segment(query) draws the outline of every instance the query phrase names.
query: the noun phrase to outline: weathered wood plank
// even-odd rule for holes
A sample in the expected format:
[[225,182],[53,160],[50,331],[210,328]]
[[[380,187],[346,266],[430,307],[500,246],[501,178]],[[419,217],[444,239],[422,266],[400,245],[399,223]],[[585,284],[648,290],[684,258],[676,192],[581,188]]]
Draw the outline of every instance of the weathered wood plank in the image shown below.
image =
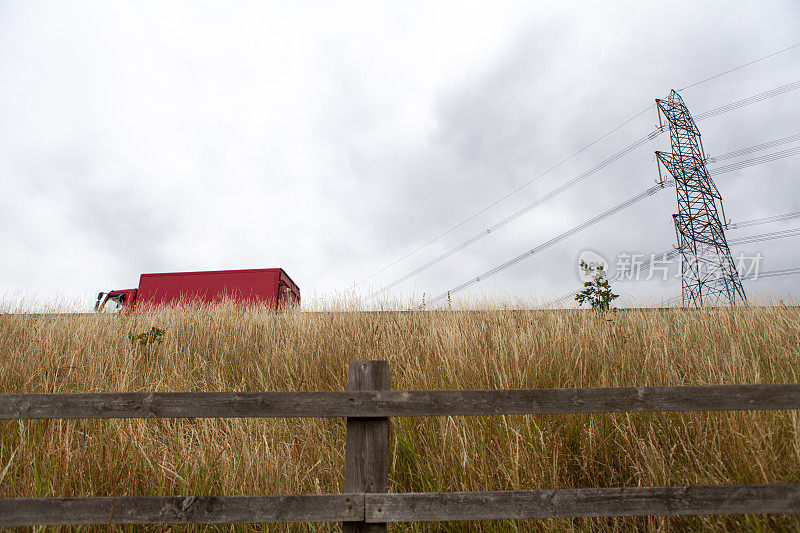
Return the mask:
[[55,498],[0,498],[0,527],[47,525],[122,524],[213,523],[315,522],[328,522],[364,520],[363,494],[327,494],[323,495],[186,497],[121,497]]
[[376,402],[379,412],[388,416],[430,416],[542,414],[627,412],[749,410],[800,409],[800,384],[767,384],[763,385],[726,385],[702,386],[543,389],[489,390],[392,392],[391,402],[381,402],[383,393],[379,394]]
[[0,527],[47,525],[209,523],[322,522],[365,520],[370,523],[575,517],[671,515],[800,513],[800,484],[788,485],[755,485],[605,488],[484,492],[386,494],[382,493],[326,495],[194,497],[0,498]]
[[[389,449],[389,419],[384,417],[370,418],[358,418],[348,417],[346,424],[346,438],[344,490],[350,493],[386,493],[388,489],[390,456]],[[355,391],[390,390],[390,369],[387,361],[350,361],[349,367],[348,390]],[[386,523],[368,523],[358,522],[343,523],[343,533],[384,533],[388,530]]]
[[345,417],[351,410],[350,405],[361,406],[367,398],[352,397],[345,392],[151,392],[147,393],[85,393],[63,394],[0,394],[0,419],[95,418],[222,418],[267,417]]
[[747,485],[601,488],[517,491],[389,494],[366,494],[365,513],[367,521],[396,522],[478,520],[575,517],[677,515],[800,513],[800,484],[786,485]]
[[107,418],[160,418],[318,417],[466,416],[479,415],[678,411],[707,411],[800,409],[800,384],[766,384],[762,385],[738,385],[553,389],[417,391],[262,392],[115,393],[37,394],[0,394],[0,419]]

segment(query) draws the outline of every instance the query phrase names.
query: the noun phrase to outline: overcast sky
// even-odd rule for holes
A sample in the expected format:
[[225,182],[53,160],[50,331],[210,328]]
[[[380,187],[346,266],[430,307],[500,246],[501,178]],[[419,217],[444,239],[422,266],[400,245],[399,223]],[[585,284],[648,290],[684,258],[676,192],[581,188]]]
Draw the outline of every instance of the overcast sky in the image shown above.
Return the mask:
[[[283,267],[301,288],[306,302],[348,294],[368,295],[574,177],[653,130],[659,119],[654,108],[648,111],[540,179],[369,281],[359,282],[512,191],[638,113],[669,92],[800,42],[800,4],[796,0],[748,2],[529,2],[375,3],[41,2],[0,0],[0,294],[8,301],[21,298],[90,300],[99,290],[131,288],[145,272]],[[658,174],[653,151],[670,149],[667,135],[660,136],[556,198],[389,292],[400,299],[437,295],[537,245],[654,184]],[[578,287],[577,259],[582,249],[596,250],[614,263],[619,252],[659,253],[674,247],[675,190],[669,188],[458,295],[544,300]],[[732,222],[800,210],[799,156],[720,175],[716,182]],[[800,132],[800,89],[699,123],[706,152],[713,156]],[[800,47],[681,92],[690,110],[696,114],[800,79]],[[735,247],[734,252],[763,253],[762,271],[799,266],[798,237]],[[626,282],[616,286],[626,302],[653,301],[680,293],[679,279],[666,282]],[[744,282],[748,293],[798,298],[800,275]],[[728,239],[799,226],[797,220],[729,232]],[[748,155],[745,159],[792,147],[798,143]]]

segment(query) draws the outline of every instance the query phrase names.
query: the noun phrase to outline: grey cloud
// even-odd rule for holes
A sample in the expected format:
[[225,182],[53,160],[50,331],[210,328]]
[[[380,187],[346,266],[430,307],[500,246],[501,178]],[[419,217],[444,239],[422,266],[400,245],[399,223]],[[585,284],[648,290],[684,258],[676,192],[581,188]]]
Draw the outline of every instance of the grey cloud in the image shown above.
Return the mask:
[[[394,217],[408,217],[408,212],[386,214],[380,227],[392,228],[394,241],[408,241],[402,250],[410,250],[542,171],[665,94],[670,89],[730,63],[730,50],[748,51],[736,34],[723,35],[726,43],[704,58],[688,58],[684,54],[693,44],[680,49],[682,56],[662,65],[647,56],[665,45],[651,41],[638,48],[627,40],[591,59],[603,74],[572,75],[572,84],[550,79],[553,63],[562,67],[575,59],[566,54],[551,53],[538,62],[530,60],[541,55],[536,23],[519,37],[506,55],[479,77],[438,96],[436,135],[392,174],[396,194],[421,215],[416,223],[399,227]],[[572,272],[577,250],[588,246],[608,251],[611,258],[621,251],[659,252],[673,246],[674,235],[670,215],[674,210],[674,192],[666,191],[640,205],[498,276],[502,285],[539,293],[555,286],[568,287],[576,281],[563,272]],[[662,136],[562,196],[563,230],[651,185],[657,175],[653,150],[668,150],[668,137]],[[623,130],[525,190],[506,203],[448,236],[444,242],[405,262],[405,267],[395,269],[397,276],[428,260],[536,197],[586,169],[635,138],[652,130],[658,119],[654,109]],[[536,230],[536,215],[531,213],[515,224],[532,229],[516,245],[499,239],[481,242],[403,285],[443,291],[550,238]],[[796,187],[784,191],[780,185],[762,188],[754,195],[720,182],[728,203],[737,211],[740,219],[748,218],[755,203],[776,213],[797,208]],[[774,125],[745,131],[711,127],[705,139],[714,138],[713,144],[731,149],[766,140]],[[702,104],[691,107],[697,112],[759,91],[758,84],[750,82],[717,96],[709,85],[712,98],[698,99]],[[773,177],[793,163],[787,162],[760,171]],[[526,282],[535,275],[555,282],[536,288]],[[557,36],[549,53],[576,37],[568,32],[560,40]],[[696,22],[686,33],[690,40],[701,30]],[[645,39],[648,34],[640,28],[629,37]],[[447,168],[447,173],[431,173],[432,168]],[[420,197],[419,190],[425,190],[430,197]],[[721,29],[730,21],[719,22]]]
[[[123,37],[143,26],[154,3],[138,12],[91,7],[62,11],[63,23],[37,9],[3,6],[5,58],[0,58],[0,183],[13,199],[16,221],[0,212],[0,221],[22,235],[0,232],[0,247],[30,241],[25,258],[2,265],[3,277],[47,287],[43,268],[26,277],[28,257],[39,257],[54,270],[68,261],[51,250],[67,242],[77,253],[67,290],[134,281],[143,270],[285,265],[307,294],[343,290],[447,229],[593,141],[673,89],[791,44],[800,20],[792,2],[745,5],[679,2],[672,7],[692,16],[665,18],[662,7],[637,1],[612,4],[497,7],[485,21],[462,6],[400,17],[377,9],[336,7],[310,19],[303,10],[238,7],[218,19],[213,10],[177,3],[135,43]],[[548,203],[399,287],[397,295],[438,293],[511,258],[651,185],[657,176],[653,150],[668,150],[667,136],[661,136]],[[674,191],[668,190],[484,282],[473,293],[495,290],[523,297],[562,293],[576,285],[575,261],[581,248],[594,248],[611,258],[622,251],[658,252],[673,246]],[[358,289],[359,294],[402,275],[584,171],[654,128],[658,117],[652,109],[534,183]],[[788,159],[719,178],[728,217],[741,220],[800,209],[800,189],[795,182],[797,159]],[[700,123],[706,149],[717,154],[796,132],[796,96],[789,95]],[[697,113],[800,78],[797,50],[684,91],[689,108]],[[774,268],[791,266],[797,256],[785,241],[761,246]],[[626,295],[655,298],[678,286],[626,285]],[[33,212],[38,208],[59,219],[61,225],[42,231]],[[797,279],[774,278],[757,287],[791,288]],[[42,41],[56,26],[57,38]]]

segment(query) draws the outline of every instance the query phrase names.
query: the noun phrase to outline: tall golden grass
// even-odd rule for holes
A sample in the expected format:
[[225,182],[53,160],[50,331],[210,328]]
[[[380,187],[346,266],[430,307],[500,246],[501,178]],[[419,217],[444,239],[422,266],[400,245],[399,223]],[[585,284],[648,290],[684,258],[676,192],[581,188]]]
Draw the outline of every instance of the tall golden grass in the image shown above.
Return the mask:
[[[0,314],[0,392],[35,392],[293,390],[345,390],[349,359],[384,359],[390,361],[394,389],[451,389],[767,383],[800,382],[800,309],[779,306],[698,310],[632,310],[604,315],[580,311],[437,311],[406,313],[328,312],[238,312],[232,309],[174,310],[129,316]],[[392,423],[391,492],[742,483],[800,483],[800,419],[797,412],[720,413],[578,415],[395,419]],[[344,420],[231,420],[0,421],[0,496],[200,495],[340,492],[343,486]],[[394,531],[571,531],[798,530],[800,521],[794,516],[697,517],[519,521],[395,525]],[[165,329],[163,344],[134,345],[127,336],[155,327]],[[275,526],[274,530],[338,530],[336,524]]]

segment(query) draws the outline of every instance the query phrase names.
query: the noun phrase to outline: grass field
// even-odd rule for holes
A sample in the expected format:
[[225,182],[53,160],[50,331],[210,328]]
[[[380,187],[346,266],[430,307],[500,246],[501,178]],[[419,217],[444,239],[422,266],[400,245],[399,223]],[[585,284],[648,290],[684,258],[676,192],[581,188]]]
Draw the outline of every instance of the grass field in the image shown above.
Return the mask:
[[[230,310],[176,311],[130,316],[63,315],[59,316],[0,315],[0,392],[344,390],[349,359],[390,360],[393,389],[517,388],[764,383],[800,383],[800,309],[788,307],[753,307],[733,310],[634,310],[603,315],[579,311],[437,311],[410,313],[238,313]],[[795,412],[574,415],[393,419],[391,492],[741,483],[800,483],[800,416]],[[0,496],[197,495],[340,492],[343,486],[344,420],[288,420],[149,420],[0,422]],[[393,531],[628,531],[632,529],[655,531],[763,531],[800,529],[800,518],[789,516],[702,517],[481,522],[392,526]],[[134,345],[127,336],[155,327],[164,329],[163,344]],[[337,530],[337,525],[271,527],[275,530]]]

